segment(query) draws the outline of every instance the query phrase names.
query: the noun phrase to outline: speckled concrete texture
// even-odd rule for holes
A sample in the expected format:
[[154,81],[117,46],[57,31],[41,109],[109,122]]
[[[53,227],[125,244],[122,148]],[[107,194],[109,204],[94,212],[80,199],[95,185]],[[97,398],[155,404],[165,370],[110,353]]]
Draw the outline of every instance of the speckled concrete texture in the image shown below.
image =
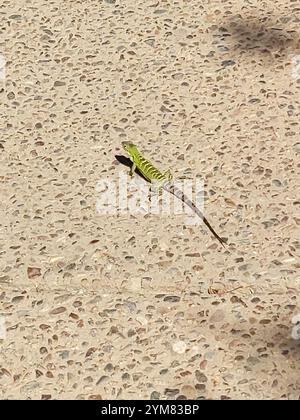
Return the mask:
[[[0,6],[0,54],[5,60],[5,75],[0,82],[0,154],[1,158],[0,281],[0,398],[39,399],[230,399],[300,399],[300,342],[292,337],[292,318],[300,313],[299,272],[299,203],[300,9],[297,1],[158,1],[154,0],[3,1]],[[226,250],[222,248],[203,225],[190,227],[184,223],[184,215],[103,215],[96,211],[98,181],[109,177],[115,181],[129,170],[114,156],[123,154],[120,142],[124,140],[134,141],[161,169],[171,168],[175,177],[193,179],[201,174],[205,182],[205,214],[217,232],[228,240]]]

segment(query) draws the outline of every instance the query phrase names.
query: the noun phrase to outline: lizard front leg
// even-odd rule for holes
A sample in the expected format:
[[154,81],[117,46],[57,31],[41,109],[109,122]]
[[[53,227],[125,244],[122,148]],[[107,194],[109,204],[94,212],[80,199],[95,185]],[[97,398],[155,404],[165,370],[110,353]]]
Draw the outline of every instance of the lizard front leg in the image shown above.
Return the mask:
[[135,172],[136,166],[137,165],[133,162],[131,167],[130,170],[129,174],[132,178],[133,177]]

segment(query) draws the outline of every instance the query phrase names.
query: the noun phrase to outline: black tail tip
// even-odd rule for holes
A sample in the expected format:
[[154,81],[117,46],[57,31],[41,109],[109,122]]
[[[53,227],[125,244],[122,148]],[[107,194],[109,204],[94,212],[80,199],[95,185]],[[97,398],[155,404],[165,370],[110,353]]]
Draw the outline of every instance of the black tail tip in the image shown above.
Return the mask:
[[226,248],[228,240],[228,238],[219,238],[219,241],[224,248]]

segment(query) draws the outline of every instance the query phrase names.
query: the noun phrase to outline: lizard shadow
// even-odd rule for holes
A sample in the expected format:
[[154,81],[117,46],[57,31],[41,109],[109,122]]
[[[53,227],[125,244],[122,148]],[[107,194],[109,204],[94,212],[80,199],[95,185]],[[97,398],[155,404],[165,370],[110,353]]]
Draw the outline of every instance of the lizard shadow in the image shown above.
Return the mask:
[[[128,158],[123,155],[115,155],[116,160],[120,163],[130,168],[132,167],[132,161]],[[136,167],[135,173],[136,173],[147,182],[149,182],[148,181],[138,169]]]

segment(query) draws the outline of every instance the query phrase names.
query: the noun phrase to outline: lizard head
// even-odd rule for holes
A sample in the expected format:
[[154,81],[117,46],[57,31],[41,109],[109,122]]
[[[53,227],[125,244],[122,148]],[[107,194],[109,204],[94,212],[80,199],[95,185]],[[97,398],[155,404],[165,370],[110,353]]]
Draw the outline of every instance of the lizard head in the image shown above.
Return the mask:
[[137,147],[132,143],[130,142],[124,141],[123,140],[122,145],[124,149],[128,154],[132,156],[133,155],[134,155],[139,152],[138,151]]

